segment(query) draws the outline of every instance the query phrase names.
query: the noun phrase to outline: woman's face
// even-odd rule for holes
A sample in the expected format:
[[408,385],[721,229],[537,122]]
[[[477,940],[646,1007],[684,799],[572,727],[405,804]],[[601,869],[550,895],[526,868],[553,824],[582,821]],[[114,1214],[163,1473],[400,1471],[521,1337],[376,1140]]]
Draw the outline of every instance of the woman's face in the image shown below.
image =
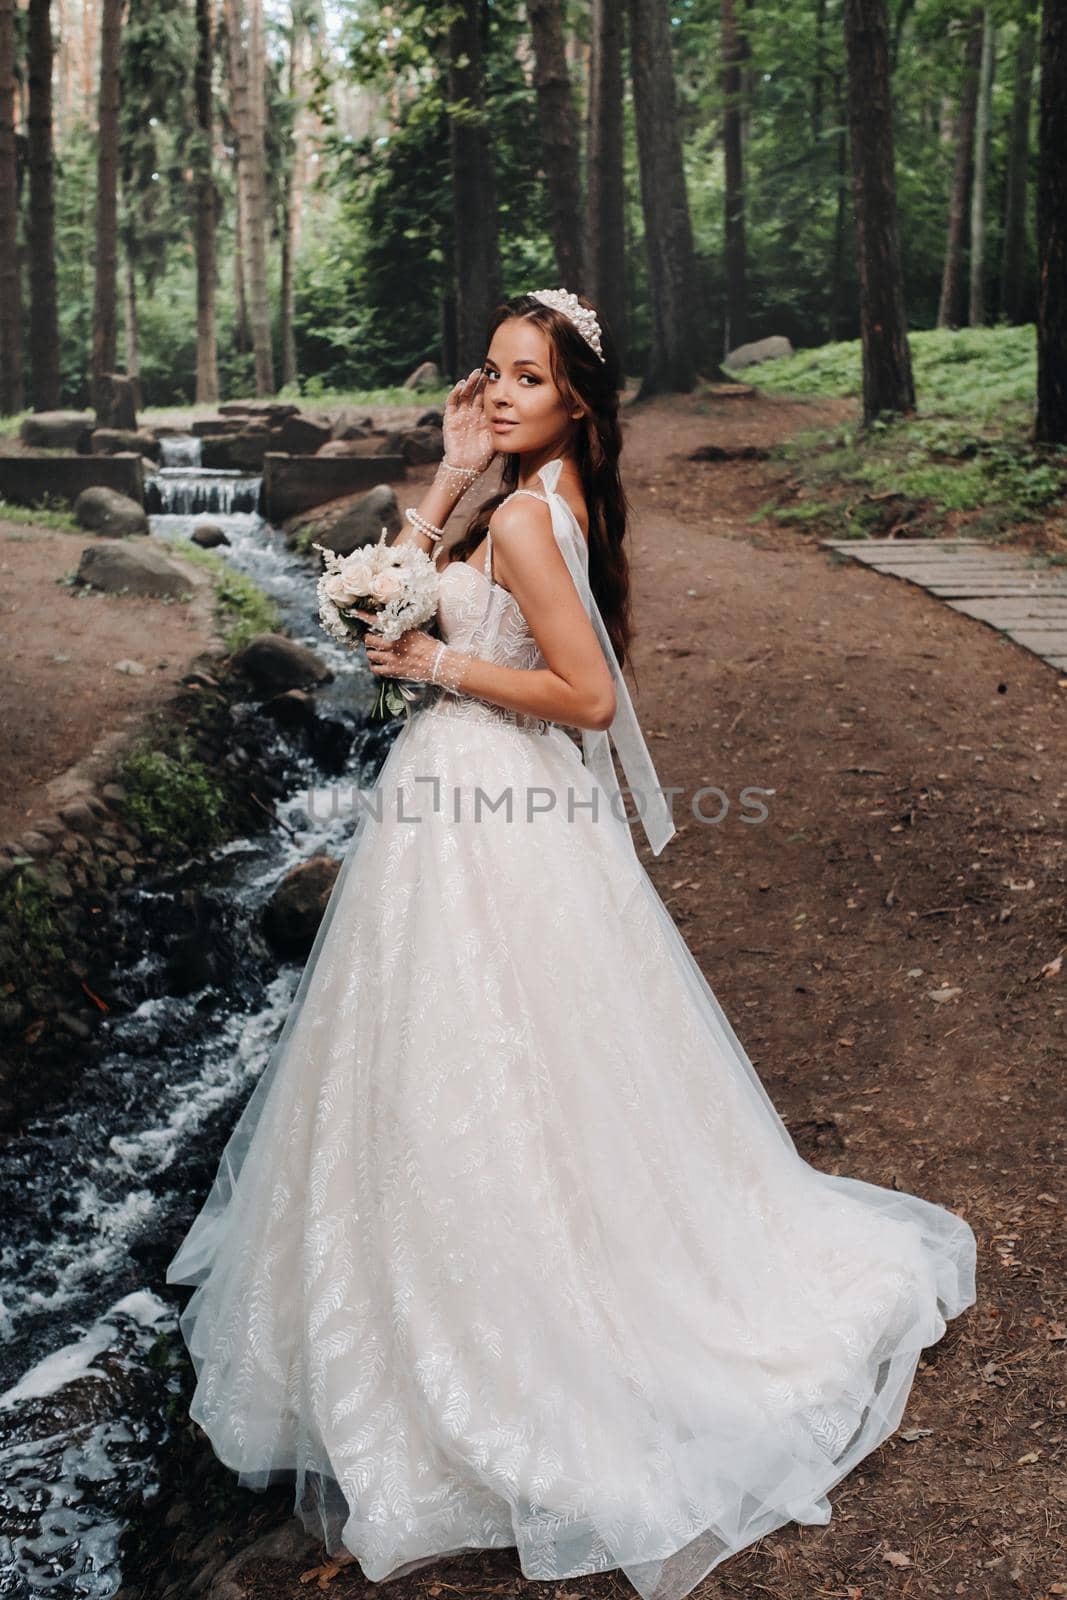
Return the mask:
[[532,321],[517,316],[505,321],[495,330],[484,365],[486,380],[483,391],[484,413],[492,429],[498,452],[538,452],[543,449],[554,449],[569,437],[574,420],[553,380],[549,364],[550,344],[547,334]]

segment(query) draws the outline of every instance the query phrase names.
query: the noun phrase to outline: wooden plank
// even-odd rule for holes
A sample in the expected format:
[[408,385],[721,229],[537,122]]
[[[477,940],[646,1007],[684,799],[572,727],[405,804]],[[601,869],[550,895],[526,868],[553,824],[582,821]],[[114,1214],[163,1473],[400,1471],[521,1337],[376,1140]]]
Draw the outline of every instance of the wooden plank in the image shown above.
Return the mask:
[[1067,629],[1056,631],[1040,631],[1024,629],[1010,629],[1005,631],[1015,642],[1043,656],[1059,658],[1067,654]]
[[995,626],[1023,618],[1067,618],[1067,596],[1058,597],[1039,594],[1032,597],[1003,597],[977,598],[946,601],[951,608]]

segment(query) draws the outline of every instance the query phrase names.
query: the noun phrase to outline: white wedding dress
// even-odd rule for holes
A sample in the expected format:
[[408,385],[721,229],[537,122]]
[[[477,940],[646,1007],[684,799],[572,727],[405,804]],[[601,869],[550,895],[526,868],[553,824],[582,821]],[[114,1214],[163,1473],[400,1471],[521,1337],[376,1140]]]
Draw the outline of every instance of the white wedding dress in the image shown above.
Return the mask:
[[[168,1282],[196,1285],[180,1320],[198,1378],[190,1413],[243,1485],[293,1480],[297,1513],[332,1553],[354,1552],[368,1580],[383,1580],[463,1549],[512,1546],[530,1579],[560,1579],[620,1568],[646,1600],[680,1600],[712,1567],[784,1522],[827,1523],[830,1489],[898,1427],[920,1355],[975,1298],[975,1234],[958,1214],[912,1195],[816,1170],[802,1159],[636,853],[628,824],[588,806],[601,784],[567,732],[469,697],[443,692],[412,715],[390,749],[373,790],[385,803],[362,810],[282,1034],[225,1150],[213,1189],[168,1269]],[[448,643],[515,668],[544,664],[516,600],[482,571],[457,562],[443,569],[439,621]],[[572,512],[555,489],[560,461],[539,474],[569,567],[589,556]]]

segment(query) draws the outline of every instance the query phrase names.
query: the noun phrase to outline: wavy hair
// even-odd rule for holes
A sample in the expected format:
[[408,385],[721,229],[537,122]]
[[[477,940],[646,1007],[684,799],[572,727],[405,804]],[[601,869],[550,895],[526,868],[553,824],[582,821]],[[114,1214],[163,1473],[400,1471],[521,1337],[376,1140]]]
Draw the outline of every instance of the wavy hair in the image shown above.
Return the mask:
[[[629,510],[619,471],[622,438],[618,411],[622,379],[615,343],[600,317],[603,362],[564,313],[524,293],[499,304],[489,320],[486,348],[499,324],[516,317],[528,318],[544,330],[549,339],[551,375],[569,411],[580,404],[584,413],[574,424],[573,443],[589,517],[589,581],[621,668],[626,665],[634,633],[626,536]],[[451,547],[446,560],[466,559],[485,538],[492,511],[518,486],[519,454],[505,453],[500,490],[475,510],[462,537]],[[586,298],[578,294],[579,304],[596,310]]]

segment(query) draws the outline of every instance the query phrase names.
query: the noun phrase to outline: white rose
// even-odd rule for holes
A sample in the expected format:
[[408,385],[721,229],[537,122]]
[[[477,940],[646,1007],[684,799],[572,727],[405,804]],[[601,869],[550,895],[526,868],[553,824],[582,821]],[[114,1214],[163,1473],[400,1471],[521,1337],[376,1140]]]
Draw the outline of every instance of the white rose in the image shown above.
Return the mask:
[[372,579],[368,591],[371,596],[385,605],[398,596],[403,591],[403,580],[399,570],[385,570]]

